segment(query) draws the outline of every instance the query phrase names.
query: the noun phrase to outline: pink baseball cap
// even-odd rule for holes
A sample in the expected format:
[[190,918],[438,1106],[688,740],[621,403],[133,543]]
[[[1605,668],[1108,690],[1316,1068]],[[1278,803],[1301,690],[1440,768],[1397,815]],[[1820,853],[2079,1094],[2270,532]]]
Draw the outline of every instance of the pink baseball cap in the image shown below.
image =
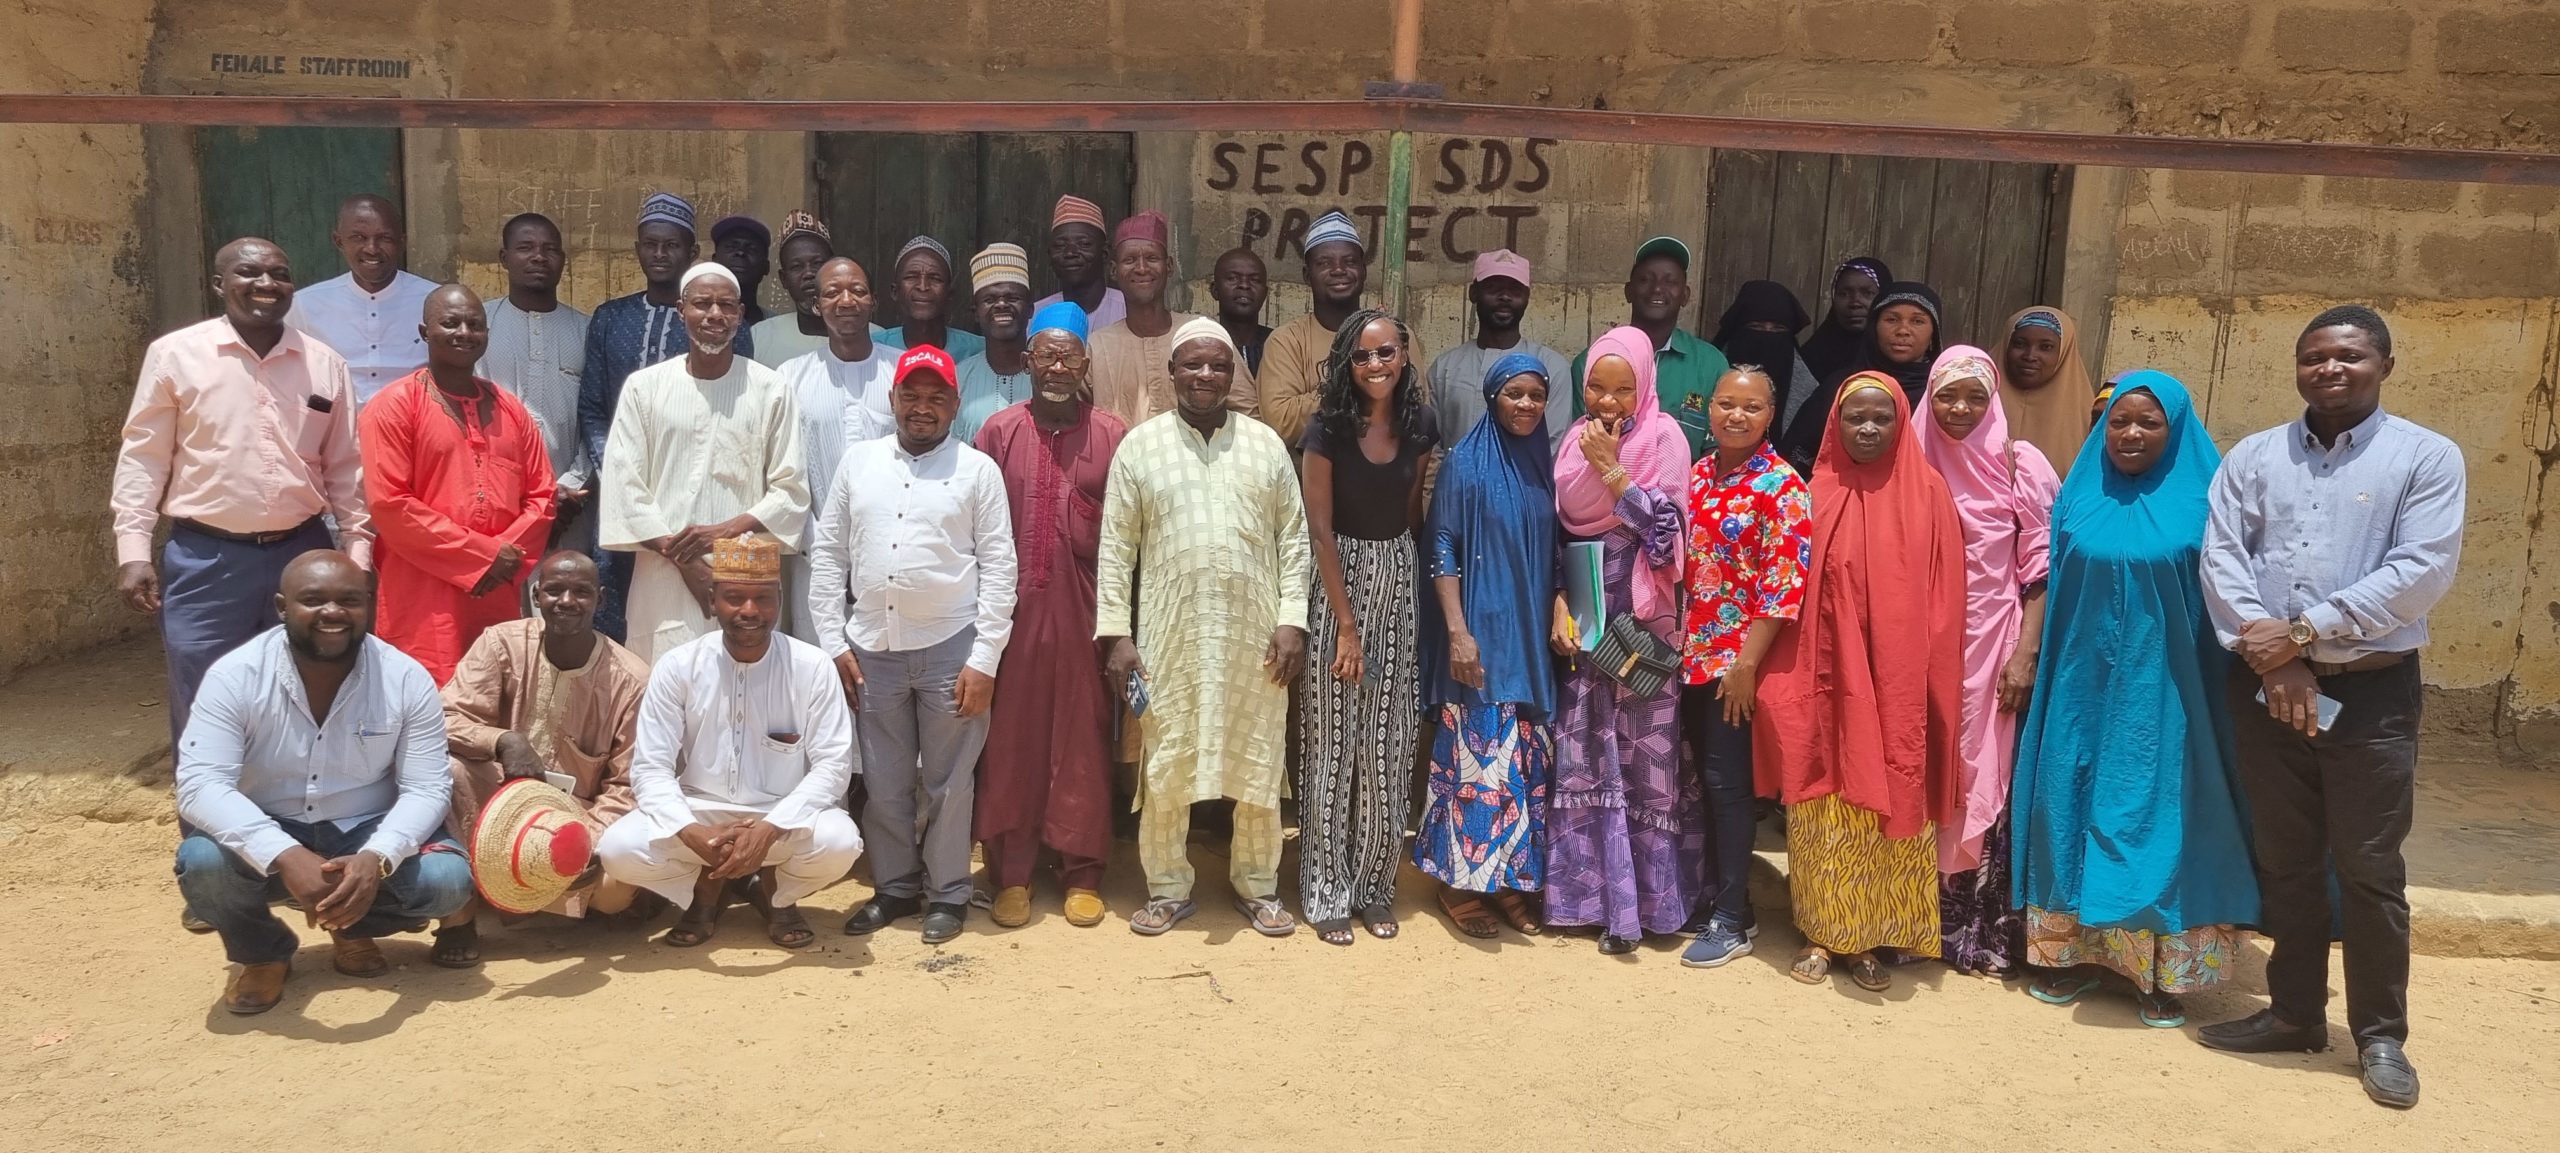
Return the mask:
[[1513,279],[1525,287],[1531,284],[1531,264],[1526,258],[1508,249],[1495,249],[1482,252],[1474,259],[1471,283],[1498,276]]

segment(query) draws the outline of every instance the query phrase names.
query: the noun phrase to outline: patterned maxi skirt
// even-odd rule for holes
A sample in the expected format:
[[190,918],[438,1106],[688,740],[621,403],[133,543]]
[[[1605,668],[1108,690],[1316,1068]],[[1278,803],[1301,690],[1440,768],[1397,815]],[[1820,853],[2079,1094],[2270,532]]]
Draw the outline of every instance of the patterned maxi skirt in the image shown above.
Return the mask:
[[2128,928],[2095,928],[2082,925],[2072,913],[2027,907],[2025,963],[2039,967],[2063,969],[2085,964],[2098,965],[2124,976],[2145,992],[2184,994],[2221,983],[2235,973],[2249,932],[2229,925],[2200,926],[2173,935]]
[[1984,834],[1981,864],[1972,870],[1942,875],[1938,889],[1943,959],[1959,972],[2004,977],[2014,975],[2024,950],[2023,918],[2011,903],[2009,831],[2010,815],[2004,812]]
[[1882,836],[1878,814],[1851,805],[1836,793],[1786,807],[1786,832],[1794,921],[1809,943],[1844,955],[1890,947],[1918,957],[1937,957],[1941,953],[1935,826],[1926,826],[1914,836],[1893,841]]
[[1454,888],[1471,892],[1538,891],[1543,885],[1547,837],[1545,825],[1552,741],[1544,725],[1525,719],[1518,704],[1467,706],[1450,704],[1441,707],[1427,777],[1428,797],[1412,853],[1418,869]]
[[1420,724],[1415,598],[1418,581],[1414,544],[1410,535],[1382,542],[1336,535],[1334,539],[1362,650],[1363,676],[1350,684],[1335,679],[1330,671],[1338,646],[1320,577],[1313,594],[1308,662],[1301,681],[1300,768],[1296,793],[1300,826],[1300,885],[1302,906],[1309,921],[1343,920],[1359,909],[1393,903]]

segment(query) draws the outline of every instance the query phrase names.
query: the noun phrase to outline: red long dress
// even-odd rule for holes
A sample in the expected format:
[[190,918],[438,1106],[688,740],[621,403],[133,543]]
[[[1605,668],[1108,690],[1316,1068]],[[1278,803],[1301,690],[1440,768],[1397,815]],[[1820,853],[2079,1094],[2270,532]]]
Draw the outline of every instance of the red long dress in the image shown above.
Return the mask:
[[[501,388],[479,381],[495,398],[494,419],[485,426],[458,421],[439,399],[429,372],[423,368],[385,388],[364,406],[358,422],[366,497],[376,536],[374,558],[379,573],[375,633],[419,662],[442,684],[485,627],[521,616],[522,588],[543,553],[555,509],[553,472],[542,437],[523,403]],[[513,579],[476,597],[469,592],[486,574],[502,546],[512,542],[526,558]]]
[[1102,681],[1095,643],[1097,603],[1096,570],[1102,502],[1111,459],[1126,431],[1118,417],[1087,405],[1081,423],[1053,434],[1040,429],[1026,402],[1000,410],[980,428],[975,445],[995,461],[1005,480],[1019,566],[1013,631],[999,670],[975,802],[974,835],[986,845],[989,868],[1000,887],[1027,884],[1042,844],[1060,852],[1067,887],[1094,889],[1110,845],[1110,760],[1106,737],[1113,702]]

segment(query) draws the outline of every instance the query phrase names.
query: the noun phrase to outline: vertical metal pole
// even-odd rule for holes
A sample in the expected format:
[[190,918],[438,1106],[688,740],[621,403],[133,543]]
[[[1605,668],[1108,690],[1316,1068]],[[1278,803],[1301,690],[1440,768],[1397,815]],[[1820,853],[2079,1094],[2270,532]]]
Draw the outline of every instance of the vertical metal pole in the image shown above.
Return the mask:
[[[1381,240],[1385,253],[1383,304],[1392,313],[1403,317],[1407,312],[1406,277],[1406,252],[1413,166],[1411,134],[1399,128],[1391,135],[1388,195]],[[1411,85],[1418,81],[1421,22],[1421,0],[1394,0],[1394,22],[1391,61],[1392,80],[1399,85]]]
[[1406,316],[1406,257],[1412,177],[1412,150],[1410,133],[1399,128],[1391,136],[1386,215],[1382,230],[1382,243],[1385,253],[1383,304],[1385,308],[1399,317]]

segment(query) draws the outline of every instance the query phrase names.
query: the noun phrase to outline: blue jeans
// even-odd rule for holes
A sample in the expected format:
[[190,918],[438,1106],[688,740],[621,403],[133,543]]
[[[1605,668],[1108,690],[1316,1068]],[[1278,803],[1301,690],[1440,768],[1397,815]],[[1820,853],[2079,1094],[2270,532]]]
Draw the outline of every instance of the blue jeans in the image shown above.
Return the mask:
[[[261,876],[210,838],[200,834],[185,837],[176,853],[179,884],[188,906],[220,934],[228,961],[245,964],[287,961],[299,947],[299,938],[269,908],[286,894],[280,876]],[[379,885],[371,910],[343,933],[350,937],[370,938],[415,930],[419,923],[455,913],[473,896],[473,884],[467,856],[454,840],[441,832]],[[329,823],[307,824],[278,818],[275,823],[299,844],[328,859],[360,851],[379,823],[379,816],[342,830]]]

